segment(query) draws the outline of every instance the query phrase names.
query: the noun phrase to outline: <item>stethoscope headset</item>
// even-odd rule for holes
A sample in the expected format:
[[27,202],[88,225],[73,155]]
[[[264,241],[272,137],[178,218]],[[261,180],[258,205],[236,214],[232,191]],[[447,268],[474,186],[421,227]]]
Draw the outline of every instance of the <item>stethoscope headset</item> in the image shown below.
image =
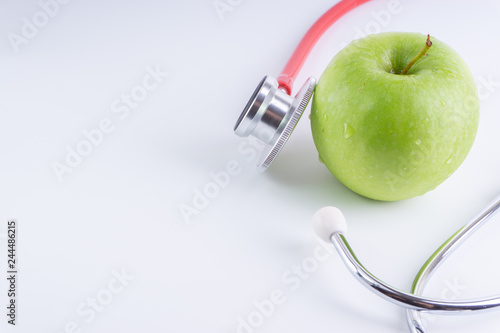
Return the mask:
[[[312,48],[328,28],[347,12],[370,0],[341,0],[318,19],[308,31],[302,39],[279,76],[275,78],[267,76],[262,79],[238,119],[234,128],[235,134],[241,137],[252,136],[266,144],[257,166],[261,172],[267,169],[284,146],[312,97],[317,79],[310,77],[295,96],[291,96],[294,82]],[[475,219],[463,227],[438,248],[420,270],[415,278],[410,292],[405,292],[392,287],[369,272],[356,257],[346,238],[346,221],[341,211],[334,207],[324,207],[313,216],[313,226],[318,236],[326,242],[331,242],[352,274],[364,285],[379,296],[406,309],[406,319],[412,333],[424,333],[424,328],[419,311],[447,314],[468,313],[495,309],[500,306],[500,295],[491,297],[465,301],[451,301],[435,299],[421,296],[425,286],[432,274],[446,258],[476,230],[500,209],[500,198],[498,198]]]

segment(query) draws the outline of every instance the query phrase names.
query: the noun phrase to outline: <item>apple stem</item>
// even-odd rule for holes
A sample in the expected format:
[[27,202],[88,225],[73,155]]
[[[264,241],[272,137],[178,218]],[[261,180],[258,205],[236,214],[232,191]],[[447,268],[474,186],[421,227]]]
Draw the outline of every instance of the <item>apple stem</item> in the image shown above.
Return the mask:
[[427,38],[427,40],[425,44],[420,50],[418,53],[408,64],[402,71],[400,74],[403,75],[407,74],[407,73],[415,63],[419,60],[425,55],[432,45],[432,43],[430,39],[430,35],[428,33]]

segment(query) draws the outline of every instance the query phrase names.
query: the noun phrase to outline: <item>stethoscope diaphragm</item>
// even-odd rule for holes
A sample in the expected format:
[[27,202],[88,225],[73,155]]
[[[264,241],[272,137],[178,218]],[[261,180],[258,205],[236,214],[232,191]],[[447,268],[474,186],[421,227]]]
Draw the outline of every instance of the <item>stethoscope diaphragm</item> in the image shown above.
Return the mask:
[[270,76],[265,76],[257,87],[237,121],[234,128],[235,134],[241,137],[245,137],[252,136],[266,144],[257,164],[258,170],[263,171],[267,169],[284,146],[308,104],[312,96],[316,83],[316,79],[311,77],[306,82],[296,95],[295,97],[290,96],[285,91],[280,88],[277,80]]

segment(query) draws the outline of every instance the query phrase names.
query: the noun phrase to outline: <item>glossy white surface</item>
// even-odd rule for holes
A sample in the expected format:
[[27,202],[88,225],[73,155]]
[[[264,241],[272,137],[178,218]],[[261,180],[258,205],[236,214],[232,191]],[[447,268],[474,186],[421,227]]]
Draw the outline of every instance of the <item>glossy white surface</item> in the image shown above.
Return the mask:
[[[332,249],[321,244],[312,230],[311,217],[321,206],[339,206],[349,222],[349,242],[368,269],[397,288],[408,290],[415,274],[433,250],[500,193],[500,44],[498,39],[500,7],[498,0],[481,1],[481,5],[464,0],[399,0],[400,13],[388,16],[389,0],[374,0],[342,18],[316,46],[297,81],[297,89],[308,76],[318,77],[336,51],[364,31],[414,31],[431,34],[452,46],[469,64],[481,93],[481,122],[475,145],[461,168],[433,192],[411,200],[389,203],[377,202],[360,197],[344,187],[318,162],[306,113],[275,163],[263,175],[254,169],[258,147],[233,135],[232,128],[251,93],[264,74],[277,75],[303,34],[334,1],[239,1],[220,0],[232,9],[219,16],[213,1],[70,1],[45,22],[38,1],[0,2],[0,187],[0,233],[4,233],[9,217],[19,220],[18,326],[6,325],[5,307],[0,312],[0,332],[241,332],[365,332],[396,333],[407,331],[403,310],[376,297],[353,279]],[[486,226],[436,273],[425,294],[447,298],[473,298],[498,292],[500,216]],[[494,313],[462,317],[427,316],[429,332],[498,332],[499,313]],[[9,40],[9,33],[22,34],[24,19],[33,20],[34,14],[44,27],[30,32],[16,53]],[[71,165],[60,182],[53,168],[54,162],[67,164],[66,157]],[[0,240],[0,277],[4,277],[6,256],[5,238]],[[0,305],[7,302],[5,278],[0,281]],[[87,157],[68,157],[68,150],[81,149]],[[189,206],[193,214],[188,219],[179,212]],[[201,191],[209,191],[203,201]],[[126,99],[132,93],[137,101]]]

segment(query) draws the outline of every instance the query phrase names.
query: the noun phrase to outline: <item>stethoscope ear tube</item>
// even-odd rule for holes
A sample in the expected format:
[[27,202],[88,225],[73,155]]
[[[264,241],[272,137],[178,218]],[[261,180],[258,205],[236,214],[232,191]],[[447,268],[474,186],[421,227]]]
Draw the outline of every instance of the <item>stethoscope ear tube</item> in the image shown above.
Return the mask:
[[336,233],[331,236],[331,241],[348,269],[357,279],[360,282],[370,290],[381,297],[399,306],[409,309],[424,311],[431,311],[434,313],[448,314],[451,312],[458,313],[480,311],[496,308],[500,306],[500,295],[488,298],[464,301],[449,301],[419,296],[399,290],[389,285],[376,277],[367,270],[356,257],[345,237],[341,233]]
[[[422,267],[419,271],[414,280],[411,289],[411,293],[417,295],[422,294],[426,284],[434,272],[441,264],[445,260],[469,237],[489,220],[496,213],[500,210],[500,196],[499,196],[489,204],[487,208],[468,224],[466,225],[453,235],[435,251],[426,263]],[[412,333],[423,333],[425,332],[419,311],[413,310],[406,310],[406,317],[409,328]]]
[[[477,218],[461,229],[446,242],[439,249],[426,263],[417,276],[417,282],[412,289],[412,293],[401,291],[389,285],[373,275],[366,269],[355,255],[344,234],[345,227],[339,227],[339,221],[344,218],[332,210],[327,211],[323,207],[313,218],[314,227],[320,238],[325,239],[325,235],[329,235],[329,239],[341,257],[346,266],[359,282],[378,295],[391,302],[410,310],[429,311],[442,314],[459,313],[469,313],[494,309],[500,306],[500,295],[476,300],[449,301],[419,296],[413,292],[421,290],[418,286],[426,281],[434,269],[456,248],[495,213],[500,209],[500,200],[498,200]],[[415,323],[415,316],[411,316],[411,323]],[[417,317],[418,325],[422,326]],[[416,330],[415,332],[424,332]]]

